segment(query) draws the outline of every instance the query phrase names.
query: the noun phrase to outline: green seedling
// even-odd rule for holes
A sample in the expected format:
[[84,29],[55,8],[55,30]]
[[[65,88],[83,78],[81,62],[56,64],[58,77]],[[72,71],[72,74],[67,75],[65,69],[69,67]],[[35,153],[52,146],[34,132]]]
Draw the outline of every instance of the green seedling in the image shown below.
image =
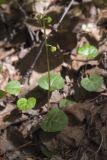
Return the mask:
[[[47,23],[50,24],[52,20],[50,17],[43,17],[43,21],[42,24],[43,22],[44,33],[45,49],[46,56],[47,62],[48,74],[44,76],[43,76],[39,79],[38,84],[42,89],[47,90],[48,90],[48,109],[50,106],[50,100],[49,102],[50,94],[51,92],[56,90],[61,89],[64,87],[64,82],[63,78],[59,75],[52,73],[50,73],[50,69],[49,52],[49,48],[51,52],[55,52],[56,51],[56,47],[49,44],[48,43],[47,41],[46,28]],[[46,117],[41,124],[41,128],[46,132],[55,132],[63,130],[66,126],[68,122],[68,119],[65,113],[62,111],[56,108],[52,109],[48,112],[48,113]]]
[[17,107],[18,109],[23,111],[27,111],[35,107],[36,103],[36,99],[33,97],[31,97],[27,99],[25,98],[20,98],[17,102]]

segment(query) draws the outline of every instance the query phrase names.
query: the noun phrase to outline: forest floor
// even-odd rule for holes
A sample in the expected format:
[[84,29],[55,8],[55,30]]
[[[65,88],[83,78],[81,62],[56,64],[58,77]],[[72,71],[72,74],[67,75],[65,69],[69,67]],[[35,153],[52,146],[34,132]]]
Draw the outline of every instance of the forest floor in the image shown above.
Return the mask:
[[[54,27],[59,21],[64,12],[64,9],[69,5],[70,1],[58,0],[42,1],[38,1],[33,4],[24,0],[18,2],[17,0],[15,2],[11,1],[9,4],[4,4],[0,6],[0,89],[4,88],[10,80],[18,80],[21,84],[21,93],[17,96],[8,95],[8,94],[0,99],[0,160],[81,160],[107,160],[107,5],[102,4],[100,1],[96,2],[92,2],[87,0],[79,1],[74,1],[74,2],[61,23],[58,30],[54,30]],[[36,16],[41,13],[52,17],[52,24],[46,28],[46,33],[48,36],[48,43],[56,47],[57,49],[55,53],[49,53],[50,71],[62,76],[64,80],[64,85],[63,89],[54,91],[51,93],[50,100],[50,108],[59,108],[61,99],[67,99],[77,103],[73,104],[66,103],[63,109],[69,119],[69,123],[62,132],[48,133],[43,131],[40,127],[41,122],[48,111],[47,105],[48,101],[48,93],[38,86],[38,82],[39,78],[46,74],[48,70],[45,50],[45,46],[41,49],[41,44],[43,40],[43,27],[38,25]],[[93,92],[89,92],[80,85],[81,78],[95,74],[102,76],[105,81],[101,90]],[[37,105],[31,110],[24,112],[17,109],[16,104],[17,99],[23,97],[36,97],[37,101]],[[98,56],[92,60],[88,60],[77,54],[77,49],[85,44],[89,44],[96,47],[98,51]]]

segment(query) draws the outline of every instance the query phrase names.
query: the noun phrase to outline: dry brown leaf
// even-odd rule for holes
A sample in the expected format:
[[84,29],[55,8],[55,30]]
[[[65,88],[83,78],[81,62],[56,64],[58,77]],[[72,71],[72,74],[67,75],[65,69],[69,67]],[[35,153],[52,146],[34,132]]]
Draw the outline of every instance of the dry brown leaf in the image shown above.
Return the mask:
[[2,128],[3,126],[3,129],[6,124],[4,121],[4,118],[9,115],[12,111],[14,108],[15,110],[15,106],[12,104],[7,104],[6,108],[2,111],[0,113],[0,128]]
[[[11,142],[7,139],[7,136],[5,132],[1,137],[0,135],[0,153],[3,154],[7,152],[8,151],[10,151],[14,149],[14,147]],[[0,160],[1,160],[1,159],[0,158]]]
[[101,68],[97,67],[94,67],[91,69],[86,70],[86,74],[90,75],[95,74],[101,75],[105,77],[107,77],[107,71]]
[[91,102],[87,103],[89,102],[86,102],[82,103],[78,103],[71,106],[68,106],[64,108],[64,111],[69,115],[71,115],[68,117],[72,117],[72,114],[78,121],[83,122],[84,120],[87,116],[87,115],[91,113],[92,115],[92,116],[96,114],[98,108],[92,103]]
[[[86,116],[82,108],[84,104],[80,103],[76,103],[78,104],[73,104],[75,105],[65,107],[64,110],[68,115],[72,115],[81,122],[83,122],[83,120],[84,120]],[[87,105],[86,106],[87,108]],[[85,107],[84,106],[84,108],[85,108]]]
[[9,74],[7,70],[5,70],[1,72],[0,75],[0,89],[3,89],[6,85],[9,79]]
[[47,134],[43,132],[41,135],[41,141],[44,146],[50,151],[55,151],[56,149],[59,150],[59,146],[67,148],[66,147],[74,146],[74,143],[77,147],[80,144],[84,136],[84,131],[83,126],[67,126],[63,131],[57,134],[47,133],[49,134]]
[[82,125],[81,127],[77,126],[67,126],[61,133],[57,135],[57,138],[60,142],[61,141],[68,146],[71,146],[73,142],[74,139],[76,146],[78,146],[81,142],[84,136],[84,131]]
[[71,61],[72,59],[71,67],[73,70],[78,71],[80,68],[81,67],[87,64],[92,66],[96,66],[100,64],[99,63],[97,60],[86,60],[88,59],[80,55],[75,55],[77,56],[71,55]]
[[0,60],[3,60],[7,57],[11,55],[16,51],[12,48],[13,49],[11,49],[8,51],[6,51],[2,49],[0,51]]

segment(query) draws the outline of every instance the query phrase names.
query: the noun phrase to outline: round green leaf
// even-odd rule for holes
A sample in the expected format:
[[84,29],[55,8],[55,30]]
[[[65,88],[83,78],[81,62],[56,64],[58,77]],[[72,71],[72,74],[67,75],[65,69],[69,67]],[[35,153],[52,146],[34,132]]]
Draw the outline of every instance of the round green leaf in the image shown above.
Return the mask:
[[84,45],[78,49],[78,54],[89,59],[93,59],[98,55],[98,51],[96,47],[88,44],[86,44]]
[[100,90],[104,82],[103,77],[99,75],[98,75],[94,74],[96,75],[92,75],[89,77],[83,78],[81,81],[81,86],[85,89],[90,92],[96,92]]
[[26,98],[20,98],[17,102],[17,108],[23,111],[26,111],[31,109],[35,106],[36,102],[36,99],[33,97],[29,98],[28,97],[28,101]]
[[59,103],[59,105],[61,108],[67,106],[75,104],[76,102],[72,100],[66,99],[61,99]]
[[9,93],[9,94],[16,95],[20,92],[21,88],[20,82],[16,80],[13,80],[9,82],[8,83],[5,88],[5,91]]
[[46,132],[54,132],[61,131],[67,126],[68,122],[68,118],[66,114],[61,110],[57,108],[54,108],[50,110],[47,115],[43,122],[41,124],[41,128]]
[[33,97],[29,97],[31,98],[28,98],[27,104],[27,108],[30,109],[32,109],[36,104],[36,99]]
[[[64,82],[63,78],[59,75],[54,74],[50,74],[50,90],[52,91],[56,90],[61,89],[64,87]],[[39,79],[38,84],[39,86],[45,90],[49,90],[49,80],[48,75],[44,75],[46,76],[43,76]]]
[[27,99],[25,98],[20,98],[17,102],[17,108],[23,111],[24,110],[26,110],[27,103]]

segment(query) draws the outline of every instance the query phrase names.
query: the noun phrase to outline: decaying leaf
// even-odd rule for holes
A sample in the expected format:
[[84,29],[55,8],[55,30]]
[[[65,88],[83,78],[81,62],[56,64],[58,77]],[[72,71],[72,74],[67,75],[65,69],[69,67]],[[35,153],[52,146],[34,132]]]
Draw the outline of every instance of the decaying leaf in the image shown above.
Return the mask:
[[77,103],[73,105],[65,107],[64,110],[68,115],[70,115],[71,118],[72,116],[73,115],[78,121],[83,122],[85,118],[86,118],[89,113],[91,113],[92,115],[93,111],[93,110],[95,106],[91,103],[90,103],[84,102],[86,103]]
[[40,137],[41,139],[42,144],[50,151],[53,152],[60,150],[59,151],[62,149],[59,147],[64,147],[64,148],[72,146],[74,146],[74,142],[76,146],[80,146],[79,145],[84,136],[84,130],[82,126],[78,127],[79,126],[68,126],[61,132],[53,135],[51,134],[41,133]]
[[12,104],[7,104],[6,108],[2,111],[0,113],[0,128],[4,128],[6,124],[6,122],[4,122],[4,118],[9,115],[10,115],[11,111],[14,111],[12,110],[16,107]]
[[72,59],[71,68],[76,71],[77,71],[83,66],[87,64],[88,65],[94,66],[98,66],[99,64],[100,63],[96,60],[86,60],[88,59],[80,55],[75,55],[77,56],[71,55],[71,61]]
[[68,126],[63,130],[65,131],[63,131],[59,134],[57,135],[57,139],[61,141],[68,146],[69,146],[73,144],[73,139],[75,142],[76,146],[78,146],[79,145],[81,141],[84,136],[84,130],[82,126],[81,127],[75,126]]
[[81,103],[77,104],[79,103],[75,104],[70,106],[68,106],[64,108],[65,112],[71,115],[72,117],[72,114],[75,118],[76,116],[76,120],[77,118],[80,122],[84,122],[82,121],[84,120],[86,115],[85,114],[84,112],[81,108],[82,104]]
[[104,69],[98,67],[94,67],[91,69],[87,69],[85,73],[87,75],[97,74],[102,76],[107,77],[107,71]]

